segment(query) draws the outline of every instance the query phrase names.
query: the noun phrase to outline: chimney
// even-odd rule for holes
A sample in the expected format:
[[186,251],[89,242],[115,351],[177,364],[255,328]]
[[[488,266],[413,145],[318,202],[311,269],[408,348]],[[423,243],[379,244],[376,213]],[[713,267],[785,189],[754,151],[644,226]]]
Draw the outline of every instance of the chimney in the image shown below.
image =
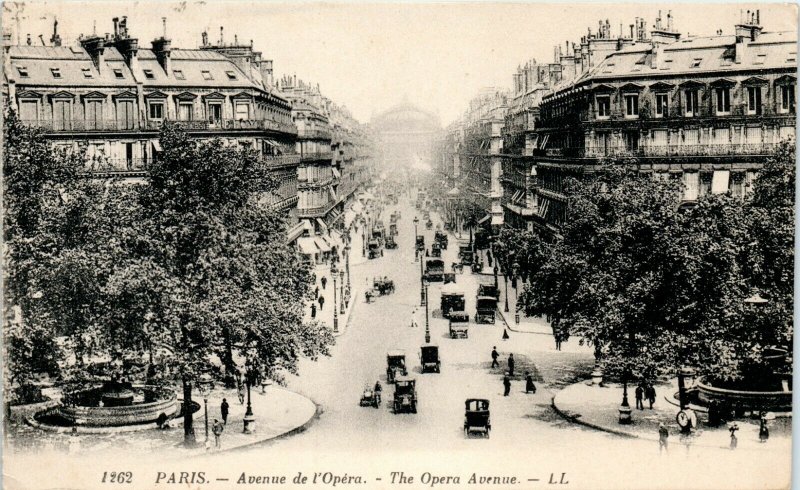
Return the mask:
[[114,23],[114,29],[113,46],[119,51],[128,67],[134,70],[137,66],[138,39],[129,37],[127,26],[127,17],[123,16],[121,21],[116,17],[113,19]]
[[53,34],[50,40],[53,46],[60,47],[61,45],[61,38],[57,30],[58,26],[58,22],[57,19],[54,19],[53,32]]
[[118,37],[119,33],[119,18],[117,17],[115,17],[111,20],[113,21],[114,29],[114,36],[115,38]]
[[95,35],[81,39],[80,42],[82,47],[89,55],[97,70],[102,72],[101,67],[104,63],[104,58],[105,38],[96,35]]
[[160,66],[161,66],[165,73],[169,74],[169,61],[171,50],[171,40],[164,37],[162,37],[152,41],[152,50]]

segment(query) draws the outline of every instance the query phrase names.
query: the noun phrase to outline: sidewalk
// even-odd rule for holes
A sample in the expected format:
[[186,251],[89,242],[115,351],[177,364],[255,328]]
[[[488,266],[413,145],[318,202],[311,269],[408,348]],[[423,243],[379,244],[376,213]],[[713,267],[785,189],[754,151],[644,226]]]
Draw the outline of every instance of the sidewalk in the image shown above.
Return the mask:
[[[5,448],[22,454],[34,454],[39,451],[49,451],[76,456],[94,455],[105,458],[116,452],[128,454],[134,452],[160,459],[181,458],[237,449],[266,442],[305,429],[317,416],[317,406],[313,401],[302,395],[273,384],[264,387],[258,386],[251,388],[251,403],[255,418],[255,431],[249,435],[243,432],[243,419],[247,405],[247,399],[240,405],[235,389],[216,388],[208,397],[208,413],[210,449],[205,448],[204,400],[197,392],[193,398],[201,406],[192,416],[198,446],[189,449],[183,445],[183,418],[172,419],[170,429],[160,430],[153,424],[139,427],[134,432],[120,428],[108,428],[108,432],[71,435],[71,428],[61,427],[44,430],[26,425],[16,427],[14,432],[9,434],[10,444]],[[223,397],[227,400],[229,407],[228,419],[221,437],[221,449],[214,448],[214,436],[211,430],[215,418],[222,421],[220,408]]]
[[[334,283],[330,273],[330,266],[326,265],[320,265],[315,268],[314,273],[317,278],[315,285],[319,290],[319,294],[326,298],[321,310],[317,301],[316,303],[316,315],[314,319],[328,326],[332,329],[334,314],[333,294]],[[335,337],[344,334],[349,323],[349,318],[359,293],[360,289],[351,283],[350,299],[343,313],[341,311],[342,292],[346,289],[346,274],[345,277],[345,286],[341,285],[338,277],[336,283],[336,299],[338,332],[334,332]],[[305,308],[305,321],[312,321],[310,301]],[[322,287],[321,278],[325,277],[327,281],[325,288]]]
[[[622,425],[618,423],[618,409],[622,399],[622,385],[609,383],[601,387],[585,381],[569,385],[556,393],[552,401],[553,408],[567,420],[599,430],[623,436],[658,441],[658,431],[659,423],[665,423],[670,433],[669,441],[674,444],[729,448],[731,439],[727,426],[705,427],[706,413],[697,412],[698,426],[689,436],[681,435],[676,419],[678,408],[667,400],[677,391],[676,383],[657,386],[658,396],[653,409],[646,408],[642,410],[636,409],[635,386],[628,385],[628,398],[632,411],[632,424]],[[736,433],[738,441],[737,449],[766,450],[784,453],[791,450],[791,418],[770,420],[770,439],[765,443],[761,443],[758,437],[759,425],[758,420],[742,419],[735,421],[740,430]],[[645,408],[650,405],[645,400]]]

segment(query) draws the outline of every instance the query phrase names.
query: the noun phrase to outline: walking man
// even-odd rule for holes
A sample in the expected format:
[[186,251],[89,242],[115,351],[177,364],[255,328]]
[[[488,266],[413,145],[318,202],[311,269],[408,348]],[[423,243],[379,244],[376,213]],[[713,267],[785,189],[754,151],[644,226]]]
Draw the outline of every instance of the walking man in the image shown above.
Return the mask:
[[525,371],[526,389],[526,393],[531,393],[535,394],[536,392],[536,388],[533,381],[532,376],[529,372]]
[[214,419],[212,430],[215,438],[215,449],[221,449],[221,435],[224,430],[224,426],[220,423],[218,419]]
[[499,358],[499,354],[496,350],[496,345],[492,350],[491,355],[492,359],[492,363],[491,368],[499,367],[499,364],[497,360]]
[[504,390],[504,396],[509,396],[511,384],[509,376],[509,373],[505,373],[503,380]]
[[656,391],[652,384],[653,383],[648,383],[645,389],[645,395],[649,402],[649,407],[652,411],[656,398]]
[[223,420],[223,424],[227,425],[227,420],[229,412],[229,405],[226,399],[224,397],[221,404],[221,415]]
[[637,410],[638,409],[643,410],[643,400],[644,390],[641,383],[636,387],[635,393],[636,405]]
[[515,361],[513,357],[513,353],[509,354],[508,361],[509,376],[513,377],[514,373]]
[[555,335],[556,350],[559,351],[561,350],[562,336],[561,332],[559,330]]
[[321,279],[321,283],[323,291],[326,287],[327,281],[327,277],[323,276]]
[[313,320],[316,316],[316,312],[317,308],[316,304],[312,302],[311,307],[311,317]]
[[324,303],[325,301],[324,296],[320,296],[318,300],[320,307],[320,311],[324,310],[323,309]]
[[668,450],[668,439],[669,433],[667,427],[663,423],[659,423],[659,450],[660,454],[663,450]]

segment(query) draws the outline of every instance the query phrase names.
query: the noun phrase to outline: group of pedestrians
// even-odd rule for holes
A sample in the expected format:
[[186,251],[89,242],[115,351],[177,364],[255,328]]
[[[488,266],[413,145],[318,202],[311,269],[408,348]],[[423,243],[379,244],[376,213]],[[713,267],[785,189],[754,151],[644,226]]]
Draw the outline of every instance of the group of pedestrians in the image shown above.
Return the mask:
[[[512,353],[510,353],[507,359],[508,370],[504,374],[503,380],[504,392],[504,396],[509,396],[511,387],[511,378],[513,377],[516,363]],[[527,370],[524,377],[526,385],[525,393],[536,393],[536,388],[532,376]],[[498,361],[499,355],[495,346],[494,346],[491,353],[492,362],[491,367],[494,368],[501,366]]]
[[644,410],[644,405],[643,401],[646,399],[649,403],[649,409],[653,410],[653,406],[656,400],[656,391],[652,383],[642,381],[637,386],[635,390],[636,408],[640,410]]

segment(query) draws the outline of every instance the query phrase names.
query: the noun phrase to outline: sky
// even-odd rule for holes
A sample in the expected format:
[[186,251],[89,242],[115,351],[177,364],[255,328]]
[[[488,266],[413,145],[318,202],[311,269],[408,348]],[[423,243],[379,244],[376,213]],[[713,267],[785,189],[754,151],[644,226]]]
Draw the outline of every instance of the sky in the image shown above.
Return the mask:
[[718,28],[731,35],[742,10],[759,8],[764,31],[797,30],[797,10],[788,4],[720,4],[633,3],[615,4],[589,3],[409,3],[335,3],[195,0],[155,2],[151,1],[61,1],[4,2],[3,28],[16,34],[17,19],[23,43],[28,32],[37,45],[39,33],[49,40],[54,16],[59,20],[59,31],[65,45],[74,44],[79,34],[104,33],[113,31],[112,17],[127,15],[130,36],[139,38],[140,47],[150,47],[150,41],[162,34],[162,17],[167,17],[167,34],[175,48],[195,48],[201,43],[201,32],[208,30],[210,42],[217,42],[223,25],[225,42],[231,42],[236,34],[240,43],[254,41],[254,48],[273,61],[276,77],[286,74],[319,84],[324,95],[349,108],[361,123],[404,100],[439,115],[443,126],[462,115],[470,99],[484,87],[510,87],[513,71],[527,60],[552,61],[554,45],[579,41],[589,28],[596,32],[599,19],[610,20],[613,35],[618,35],[621,23],[626,34],[637,16],[645,18],[649,30],[661,9],[671,8],[675,28],[685,35],[713,35]]

